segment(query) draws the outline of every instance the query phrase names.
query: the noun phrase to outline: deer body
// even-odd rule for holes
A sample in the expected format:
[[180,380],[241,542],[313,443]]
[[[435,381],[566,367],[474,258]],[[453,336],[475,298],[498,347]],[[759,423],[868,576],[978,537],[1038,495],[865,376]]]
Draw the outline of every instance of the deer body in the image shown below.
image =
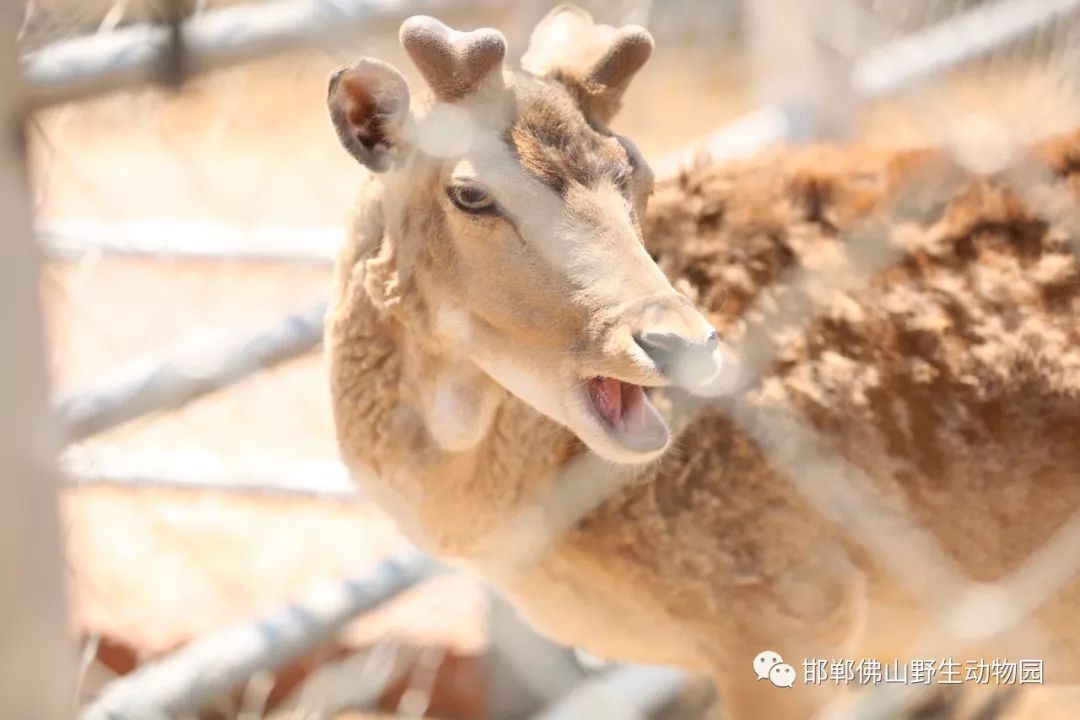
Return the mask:
[[[327,337],[338,439],[345,460],[422,547],[472,565],[506,588],[543,631],[604,657],[683,666],[715,676],[731,718],[806,717],[839,692],[836,686],[777,688],[755,678],[750,663],[761,650],[776,650],[800,671],[803,658],[907,657],[921,634],[967,597],[968,585],[900,571],[864,531],[867,521],[828,482],[796,487],[790,466],[803,464],[800,422],[870,489],[883,537],[901,515],[926,532],[897,541],[916,545],[927,537],[956,576],[991,583],[1012,573],[1080,508],[1080,354],[1076,327],[1080,276],[1062,219],[1042,218],[994,179],[962,178],[941,194],[896,200],[926,172],[957,174],[933,154],[813,149],[726,167],[700,167],[658,187],[645,212],[650,181],[632,147],[601,129],[628,77],[644,61],[637,31],[603,32],[600,57],[581,83],[563,67],[549,80],[492,76],[502,57],[489,30],[472,38],[426,22],[403,29],[403,41],[441,102],[458,107],[495,102],[492,148],[448,153],[449,159],[401,150],[405,131],[393,125],[408,97],[389,67],[363,60],[331,82],[331,109],[346,147],[377,172],[360,197],[350,237],[339,258]],[[610,460],[611,479],[631,479],[529,561],[507,573],[493,571],[488,559],[505,551],[506,528],[565,480],[565,471],[589,450]],[[790,328],[761,323],[785,299],[776,290],[791,273],[860,262],[855,242],[866,228],[878,228],[897,257],[865,281],[827,292],[816,318]],[[1080,588],[1069,583],[1047,604],[1029,608],[1057,634],[1048,646],[1038,634],[969,639],[971,646],[1045,659],[1048,678],[1071,682],[1080,664],[1080,633],[1069,625]],[[766,350],[764,366],[690,413],[695,382],[716,383],[724,354],[751,337]],[[1080,145],[1079,135],[1040,149],[1055,172],[1046,185],[1067,188]],[[582,23],[580,11],[557,9],[545,24]],[[479,70],[439,77],[438,63],[466,63]],[[522,199],[489,178],[528,185]],[[525,57],[543,69],[542,42]],[[669,348],[694,361],[672,365]],[[748,356],[732,353],[728,366],[746,365]]]

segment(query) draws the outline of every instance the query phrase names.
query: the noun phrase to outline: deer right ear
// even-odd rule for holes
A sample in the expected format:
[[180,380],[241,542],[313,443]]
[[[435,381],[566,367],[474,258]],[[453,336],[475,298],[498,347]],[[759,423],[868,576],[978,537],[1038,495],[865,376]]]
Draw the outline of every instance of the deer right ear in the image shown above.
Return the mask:
[[329,112],[342,145],[365,166],[376,172],[385,172],[403,151],[410,99],[408,85],[399,71],[384,62],[370,58],[362,58],[335,72],[330,78],[327,99]]

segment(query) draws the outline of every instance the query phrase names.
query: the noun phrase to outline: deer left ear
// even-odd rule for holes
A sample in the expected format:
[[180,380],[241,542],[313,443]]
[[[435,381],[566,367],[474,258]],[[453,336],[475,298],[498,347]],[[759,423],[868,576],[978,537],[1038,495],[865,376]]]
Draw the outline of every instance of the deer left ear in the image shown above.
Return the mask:
[[409,115],[410,98],[408,85],[401,73],[389,64],[370,58],[362,58],[336,71],[330,78],[328,92],[328,108],[341,143],[356,159],[374,172],[385,172],[404,151],[406,122]]

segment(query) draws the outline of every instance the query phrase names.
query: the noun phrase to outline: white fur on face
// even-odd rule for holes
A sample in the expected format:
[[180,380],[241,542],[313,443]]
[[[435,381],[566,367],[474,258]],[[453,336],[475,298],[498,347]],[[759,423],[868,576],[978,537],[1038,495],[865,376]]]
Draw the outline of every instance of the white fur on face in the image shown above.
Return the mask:
[[498,354],[483,352],[474,356],[474,360],[480,368],[503,387],[536,410],[555,421],[575,431],[566,408],[567,383],[563,373],[536,360],[519,359],[506,354]]
[[550,247],[553,262],[557,258],[581,283],[584,297],[594,306],[624,306],[650,295],[673,292],[672,286],[646,252],[631,221],[632,207],[612,183],[604,182],[595,188],[576,188],[572,189],[551,233],[554,239]]
[[[567,199],[523,169],[497,128],[474,135],[472,146],[450,169],[450,178],[475,182],[493,195],[524,243],[522,263],[540,261],[537,272],[551,279],[555,294],[560,286],[580,289],[571,296],[553,296],[551,303],[577,303],[591,312],[624,308],[644,296],[674,291],[641,245],[628,202],[611,182],[595,188],[574,188]],[[497,383],[536,410],[572,431],[601,457],[620,463],[639,463],[655,459],[663,450],[644,454],[623,448],[606,430],[589,405],[583,383],[598,369],[583,367],[573,347],[519,348],[498,335],[498,330],[483,328],[464,310],[441,306],[435,313],[435,330],[442,336],[456,341],[472,361]],[[458,390],[441,378],[429,415],[432,435],[447,449],[482,439],[460,429],[453,421],[454,414],[464,412],[479,422],[483,417],[473,413]],[[624,343],[640,353],[627,332]],[[643,370],[652,367],[646,357],[642,360]],[[594,358],[602,349],[593,347],[591,354]]]
[[452,169],[450,177],[475,179],[484,184],[513,219],[519,231],[527,241],[541,245],[553,235],[551,228],[563,209],[564,202],[552,189],[524,170],[502,137],[502,131],[494,132],[485,132],[476,137],[470,149]]
[[674,291],[670,283],[646,252],[631,221],[632,207],[612,183],[606,181],[595,188],[574,188],[565,200],[551,188],[524,170],[500,136],[496,133],[479,136],[471,149],[452,169],[451,178],[476,180],[489,190],[511,218],[523,241],[557,276],[582,289],[580,300],[586,301],[592,307],[625,306],[647,295]]
[[448,158],[462,155],[472,147],[480,131],[472,113],[456,105],[439,103],[415,126],[414,141],[420,151],[433,157]]

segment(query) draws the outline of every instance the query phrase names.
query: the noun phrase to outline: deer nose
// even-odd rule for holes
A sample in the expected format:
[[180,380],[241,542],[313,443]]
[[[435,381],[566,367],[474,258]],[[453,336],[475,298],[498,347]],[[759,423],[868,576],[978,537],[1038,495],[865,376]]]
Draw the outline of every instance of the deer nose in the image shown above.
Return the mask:
[[719,337],[715,329],[710,328],[705,334],[697,338],[691,338],[677,332],[646,330],[634,334],[634,340],[664,375],[680,385],[693,386],[707,382],[715,377],[720,370]]

